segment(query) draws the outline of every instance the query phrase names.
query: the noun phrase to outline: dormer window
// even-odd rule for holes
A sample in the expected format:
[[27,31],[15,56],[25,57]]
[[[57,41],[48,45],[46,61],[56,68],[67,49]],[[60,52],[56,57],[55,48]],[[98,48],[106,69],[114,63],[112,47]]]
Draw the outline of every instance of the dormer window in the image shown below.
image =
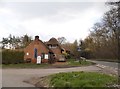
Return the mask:
[[48,45],[49,48],[57,48],[59,46],[57,45]]
[[57,45],[53,45],[52,48],[57,48]]
[[48,45],[49,48],[52,48],[52,45]]

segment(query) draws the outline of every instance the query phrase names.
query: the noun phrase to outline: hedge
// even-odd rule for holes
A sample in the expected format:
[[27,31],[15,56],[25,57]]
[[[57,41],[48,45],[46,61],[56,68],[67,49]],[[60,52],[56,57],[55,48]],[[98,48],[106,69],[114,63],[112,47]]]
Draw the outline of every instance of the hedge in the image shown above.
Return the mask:
[[23,63],[24,61],[24,52],[23,51],[19,51],[9,50],[3,50],[2,53],[2,63],[5,64],[12,64]]

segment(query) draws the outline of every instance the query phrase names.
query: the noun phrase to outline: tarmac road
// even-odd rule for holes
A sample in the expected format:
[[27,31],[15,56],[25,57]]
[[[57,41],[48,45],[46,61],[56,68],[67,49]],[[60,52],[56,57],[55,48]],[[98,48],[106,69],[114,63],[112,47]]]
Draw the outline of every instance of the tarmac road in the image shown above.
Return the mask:
[[118,65],[120,65],[120,63],[115,62],[111,62],[101,61],[89,60],[87,61],[91,61],[98,64],[102,65],[107,66],[118,69]]
[[22,81],[32,78],[30,77],[41,77],[56,73],[63,72],[79,71],[99,71],[102,69],[98,67],[94,66],[96,65],[91,65],[93,66],[81,67],[66,68],[55,68],[49,69],[51,68],[47,69],[2,69],[2,87],[35,87],[32,85],[28,84]]

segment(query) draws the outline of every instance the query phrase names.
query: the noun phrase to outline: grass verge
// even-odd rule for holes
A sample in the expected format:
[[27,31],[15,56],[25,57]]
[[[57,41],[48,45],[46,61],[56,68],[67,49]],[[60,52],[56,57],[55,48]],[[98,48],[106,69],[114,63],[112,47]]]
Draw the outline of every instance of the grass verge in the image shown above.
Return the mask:
[[95,63],[88,61],[84,60],[80,61],[74,61],[74,59],[69,59],[67,63],[69,64],[67,65],[74,66],[82,66],[91,65],[95,64]]
[[57,64],[38,64],[40,65],[32,63],[28,63],[14,64],[2,64],[2,68],[65,68],[72,67],[85,66],[93,65],[94,63],[87,61],[81,61],[79,64],[79,61],[74,61],[74,59],[70,59],[66,62],[61,62],[60,64],[60,62]]
[[30,63],[23,63],[19,64],[9,64],[5,65],[7,64],[2,64],[2,68],[44,68],[50,66],[50,64],[39,64],[41,65]]
[[[96,89],[96,87],[107,87],[110,85],[117,84],[117,77],[104,74],[95,72],[70,72],[68,73],[60,73],[48,76],[47,77],[42,79],[42,81],[38,82],[36,85],[36,87],[40,87],[38,86],[42,87],[40,86],[54,87],[53,89],[55,88],[56,89],[58,88],[59,89],[60,87],[65,88],[67,87],[67,89],[71,89],[72,87],[72,89],[77,87],[78,88],[82,89],[86,87],[94,87],[91,89],[95,88],[93,89]],[[46,83],[47,85],[44,84]],[[47,80],[47,84],[46,82]],[[106,89],[108,88],[104,88]]]

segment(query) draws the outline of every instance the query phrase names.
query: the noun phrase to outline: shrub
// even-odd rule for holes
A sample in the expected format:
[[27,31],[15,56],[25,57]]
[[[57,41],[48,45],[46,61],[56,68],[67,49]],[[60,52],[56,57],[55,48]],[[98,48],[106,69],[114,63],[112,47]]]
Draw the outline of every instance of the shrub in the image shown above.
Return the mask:
[[2,63],[5,64],[12,64],[23,63],[24,61],[24,52],[23,51],[19,51],[9,50],[3,50],[2,53]]

